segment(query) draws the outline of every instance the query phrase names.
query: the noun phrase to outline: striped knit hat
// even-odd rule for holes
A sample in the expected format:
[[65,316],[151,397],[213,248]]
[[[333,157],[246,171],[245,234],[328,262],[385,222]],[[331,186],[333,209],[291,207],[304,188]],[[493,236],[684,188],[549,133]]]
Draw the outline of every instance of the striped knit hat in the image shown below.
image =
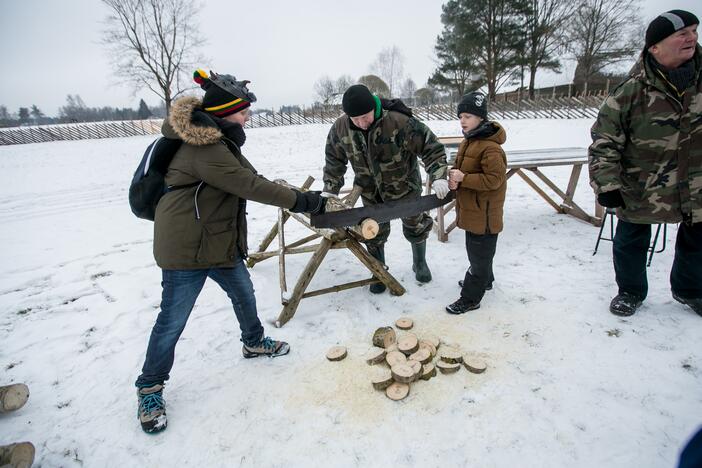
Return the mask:
[[200,85],[205,92],[203,99],[202,106],[205,111],[213,114],[218,117],[225,117],[250,107],[252,102],[256,101],[255,95],[246,88],[249,81],[236,81],[236,78],[230,75],[220,75],[210,72],[211,76],[209,76],[203,70],[199,69],[194,72],[194,81]]

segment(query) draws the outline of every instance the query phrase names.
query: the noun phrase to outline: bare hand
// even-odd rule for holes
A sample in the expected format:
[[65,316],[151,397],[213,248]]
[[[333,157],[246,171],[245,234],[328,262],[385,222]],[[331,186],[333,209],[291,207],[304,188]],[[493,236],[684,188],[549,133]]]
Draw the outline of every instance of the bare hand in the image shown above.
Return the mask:
[[449,172],[449,181],[457,184],[463,181],[465,174],[458,169],[451,169]]

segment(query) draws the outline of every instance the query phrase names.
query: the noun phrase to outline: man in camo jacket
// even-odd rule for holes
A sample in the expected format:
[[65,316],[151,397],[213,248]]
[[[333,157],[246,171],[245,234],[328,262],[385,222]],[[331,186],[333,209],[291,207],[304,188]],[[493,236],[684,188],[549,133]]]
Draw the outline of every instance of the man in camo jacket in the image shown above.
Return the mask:
[[[343,94],[342,105],[345,115],[338,118],[331,128],[326,142],[324,176],[324,196],[336,196],[344,183],[344,175],[350,162],[355,174],[354,184],[363,188],[361,197],[364,206],[382,203],[421,195],[422,185],[418,161],[419,156],[432,183],[432,188],[439,198],[443,198],[448,194],[447,167],[445,149],[428,127],[411,115],[411,110],[398,100],[385,100],[373,95],[364,85],[353,85]],[[404,237],[412,244],[413,268],[417,281],[424,283],[429,282],[432,277],[425,259],[426,241],[434,222],[426,212],[402,219]],[[384,246],[390,231],[390,223],[381,223],[378,235],[366,243],[369,253],[384,264]],[[371,293],[382,293],[386,288],[381,282],[370,286]]]
[[593,142],[589,149],[589,167],[591,184],[601,205],[616,210],[618,221],[613,250],[614,266],[619,293],[610,303],[610,312],[622,316],[633,315],[647,295],[646,258],[653,223],[680,223],[677,234],[674,260],[670,277],[673,298],[690,307],[702,317],[702,51],[697,41],[698,18],[693,14],[682,10],[673,10],[656,17],[647,28],[645,47],[626,81],[617,87],[602,105],[596,122],[591,130]]

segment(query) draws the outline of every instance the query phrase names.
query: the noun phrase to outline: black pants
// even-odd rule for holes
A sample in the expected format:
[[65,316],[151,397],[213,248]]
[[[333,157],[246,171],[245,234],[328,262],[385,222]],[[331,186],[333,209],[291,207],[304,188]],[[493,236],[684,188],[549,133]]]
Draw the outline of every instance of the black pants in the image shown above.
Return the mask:
[[463,285],[461,292],[461,297],[466,300],[476,303],[480,302],[485,292],[485,287],[494,280],[492,265],[496,249],[498,234],[486,234],[480,235],[471,233],[466,230],[466,249],[468,256],[470,267],[466,272]]
[[[646,264],[651,235],[651,224],[636,224],[618,220],[616,231],[614,239],[613,258],[616,280],[620,293],[627,292],[645,298],[648,291],[648,286],[646,272]],[[696,223],[691,226],[681,222],[678,229],[675,247],[675,254],[670,277],[671,291],[684,298],[702,298],[702,223]]]

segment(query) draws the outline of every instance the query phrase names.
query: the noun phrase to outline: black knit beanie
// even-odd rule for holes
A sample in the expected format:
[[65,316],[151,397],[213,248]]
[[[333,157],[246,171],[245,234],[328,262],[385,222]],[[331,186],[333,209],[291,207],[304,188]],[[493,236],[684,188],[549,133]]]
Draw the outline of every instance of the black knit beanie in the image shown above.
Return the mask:
[[342,110],[350,117],[358,117],[376,109],[376,102],[371,92],[366,86],[359,84],[350,86],[343,95],[342,102]]
[[479,92],[471,92],[463,96],[457,108],[457,114],[460,118],[460,113],[467,113],[478,116],[484,120],[487,120],[487,100],[485,95]]
[[645,38],[645,50],[665,39],[679,30],[692,25],[699,24],[698,18],[692,13],[682,10],[671,10],[656,17],[647,27]]

